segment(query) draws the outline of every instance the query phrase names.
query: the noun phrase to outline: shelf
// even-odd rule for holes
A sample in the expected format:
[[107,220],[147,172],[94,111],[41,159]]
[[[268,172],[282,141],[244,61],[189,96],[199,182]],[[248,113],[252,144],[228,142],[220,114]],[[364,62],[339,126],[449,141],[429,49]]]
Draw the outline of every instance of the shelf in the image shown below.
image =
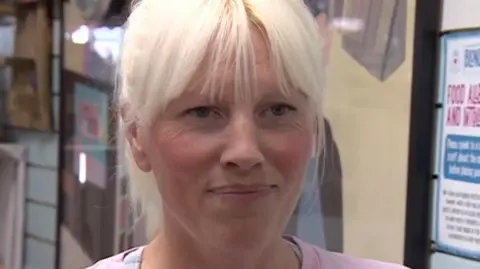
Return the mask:
[[10,4],[2,3],[0,3],[0,15],[15,15],[15,10],[16,10],[14,5]]
[[38,0],[22,0],[24,1],[18,0],[20,1],[16,1],[13,3],[0,3],[0,16],[5,15],[16,15],[16,11],[19,10],[24,10],[33,9],[37,6],[38,2]]
[[35,66],[35,61],[32,59],[27,58],[23,57],[13,57],[1,56],[0,54],[0,68],[3,67],[8,66],[21,69],[33,69]]

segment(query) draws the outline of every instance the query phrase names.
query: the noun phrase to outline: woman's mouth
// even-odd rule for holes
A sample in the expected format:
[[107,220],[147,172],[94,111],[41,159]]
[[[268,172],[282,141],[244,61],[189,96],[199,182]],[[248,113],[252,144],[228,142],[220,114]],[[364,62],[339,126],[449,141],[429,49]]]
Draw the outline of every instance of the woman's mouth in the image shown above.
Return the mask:
[[262,198],[266,197],[272,193],[279,186],[271,184],[234,184],[230,185],[226,185],[209,189],[208,193],[225,200],[235,202],[235,201],[242,202],[252,202]]

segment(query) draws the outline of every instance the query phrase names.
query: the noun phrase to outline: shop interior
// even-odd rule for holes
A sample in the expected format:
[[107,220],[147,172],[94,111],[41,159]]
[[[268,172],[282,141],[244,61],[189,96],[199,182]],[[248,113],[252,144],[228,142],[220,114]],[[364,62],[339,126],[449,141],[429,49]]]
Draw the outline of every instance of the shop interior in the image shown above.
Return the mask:
[[[460,33],[473,34],[480,31],[480,19],[474,12],[480,9],[480,2],[473,0],[305,0],[324,35],[326,60],[325,131],[328,150],[321,165],[310,167],[301,197],[285,232],[329,250],[356,256],[404,264],[413,269],[480,269],[480,243],[462,244],[441,237],[442,225],[442,191],[447,180],[439,167],[443,157],[443,111],[448,105],[443,98],[443,82],[450,55],[443,50],[451,37]],[[121,132],[114,100],[116,68],[119,60],[125,21],[133,4],[128,0],[0,0],[0,269],[60,269],[85,268],[98,260],[149,242],[147,221],[140,205],[131,205],[129,197],[129,177],[124,156],[125,142]],[[480,211],[476,211],[476,229],[480,232]],[[326,175],[321,179],[315,177],[315,169]],[[470,188],[480,188],[480,182]]]

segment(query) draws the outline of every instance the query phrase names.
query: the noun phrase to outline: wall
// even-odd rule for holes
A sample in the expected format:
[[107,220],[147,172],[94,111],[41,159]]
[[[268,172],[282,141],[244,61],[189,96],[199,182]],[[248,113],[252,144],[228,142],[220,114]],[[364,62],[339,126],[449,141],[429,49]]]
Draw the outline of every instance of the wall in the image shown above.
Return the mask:
[[[343,195],[344,199],[345,252],[350,254],[401,263],[403,259],[403,251],[406,193],[406,176],[409,124],[409,115],[413,50],[413,36],[415,0],[402,1],[405,9],[398,8],[399,17],[403,16],[405,20],[401,27],[405,33],[396,37],[404,47],[395,49],[396,53],[403,54],[403,61],[389,77],[381,80],[369,73],[368,67],[356,60],[338,45],[332,56],[332,63],[326,95],[326,113],[331,121],[334,133],[337,137],[345,171]],[[389,59],[384,59],[388,64]]]
[[[443,0],[443,10],[441,26],[441,31],[444,32],[463,30],[480,27],[480,16],[478,16],[478,12],[480,9],[480,2],[476,0]],[[449,269],[453,268],[458,269],[473,269],[480,268],[480,261],[475,261],[471,260],[447,253],[435,252],[430,256],[430,269]],[[432,204],[433,205],[432,212],[436,213],[437,193],[438,184],[435,182],[433,185],[434,196]],[[436,230],[436,225],[432,226],[432,238],[435,238]],[[435,216],[433,213],[432,220],[435,220]],[[437,154],[437,161],[439,156]],[[432,221],[432,224],[436,222]]]
[[443,0],[443,7],[441,27],[442,32],[454,30],[460,30],[470,28],[476,28],[480,27],[480,18],[478,15],[478,11],[480,7],[480,2],[476,0]]
[[[325,92],[325,117],[331,128],[326,128],[326,162],[329,167],[318,168],[324,175],[314,187],[315,182],[309,180],[305,187],[313,191],[301,197],[320,197],[320,207],[311,206],[313,199],[306,199],[300,206],[297,228],[299,236],[313,243],[322,244],[329,250],[340,251],[351,255],[399,263],[403,261],[405,210],[406,198],[408,146],[413,49],[416,0],[385,1],[369,0],[317,0],[318,6],[328,6],[328,10],[319,10],[314,13],[327,44],[324,48],[326,55],[327,82]],[[322,223],[325,237],[322,243]],[[336,238],[327,238],[332,234],[338,234]]]

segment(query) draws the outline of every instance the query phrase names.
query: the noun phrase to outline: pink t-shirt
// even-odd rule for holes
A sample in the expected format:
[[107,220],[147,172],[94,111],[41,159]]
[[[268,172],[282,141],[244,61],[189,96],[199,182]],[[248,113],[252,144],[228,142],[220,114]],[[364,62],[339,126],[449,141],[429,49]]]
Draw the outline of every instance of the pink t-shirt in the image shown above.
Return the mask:
[[[319,248],[315,246],[302,241],[300,239],[291,237],[291,240],[300,248],[302,259],[302,265],[301,269],[408,269],[401,265],[400,265],[365,259],[356,258],[337,253],[330,252]],[[123,253],[100,261],[87,269],[138,269],[140,268],[142,248],[136,248]]]

